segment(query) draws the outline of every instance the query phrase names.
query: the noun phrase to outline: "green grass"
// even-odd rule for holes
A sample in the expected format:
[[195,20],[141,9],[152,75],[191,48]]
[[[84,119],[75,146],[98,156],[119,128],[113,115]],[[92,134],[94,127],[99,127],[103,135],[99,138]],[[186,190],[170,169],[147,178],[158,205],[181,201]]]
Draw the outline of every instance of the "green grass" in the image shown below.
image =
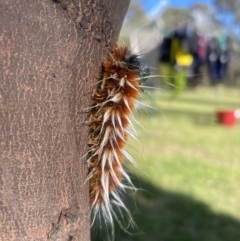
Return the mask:
[[240,108],[240,91],[225,89],[200,89],[184,92],[175,100],[170,99],[167,92],[149,93],[155,101],[146,100],[149,104],[157,106],[158,110],[148,114],[140,108],[134,117],[144,126],[145,130],[138,128],[140,144],[130,140],[128,149],[137,163],[137,168],[129,167],[133,182],[141,191],[129,196],[126,202],[132,212],[138,228],[130,230],[132,235],[116,230],[116,240],[131,241],[131,240],[164,241],[240,241],[240,123],[230,129],[215,122],[215,113],[216,109],[233,109]]

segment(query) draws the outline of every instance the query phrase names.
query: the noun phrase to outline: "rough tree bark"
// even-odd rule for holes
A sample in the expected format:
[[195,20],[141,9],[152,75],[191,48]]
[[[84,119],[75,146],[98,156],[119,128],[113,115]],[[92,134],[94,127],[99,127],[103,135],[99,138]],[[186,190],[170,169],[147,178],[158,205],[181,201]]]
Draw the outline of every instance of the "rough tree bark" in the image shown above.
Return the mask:
[[87,166],[83,157],[87,150],[88,130],[84,123],[87,117],[85,109],[89,107],[91,95],[95,83],[99,80],[101,71],[101,64],[107,52],[107,47],[111,46],[116,40],[130,0],[6,0],[0,2],[0,241],[38,241],[49,240],[68,241],[72,240],[85,241],[90,240],[89,195],[88,185],[84,183],[87,173]]

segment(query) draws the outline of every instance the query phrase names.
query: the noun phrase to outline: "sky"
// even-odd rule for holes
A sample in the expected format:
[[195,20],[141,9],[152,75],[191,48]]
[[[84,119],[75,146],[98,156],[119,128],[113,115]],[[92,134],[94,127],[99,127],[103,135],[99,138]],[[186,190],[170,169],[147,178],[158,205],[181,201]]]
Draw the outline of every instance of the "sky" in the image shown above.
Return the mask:
[[154,15],[166,7],[172,6],[177,7],[184,7],[186,8],[191,6],[196,3],[201,2],[202,4],[206,4],[213,5],[214,0],[142,0],[141,3],[142,3],[142,7],[151,15]]

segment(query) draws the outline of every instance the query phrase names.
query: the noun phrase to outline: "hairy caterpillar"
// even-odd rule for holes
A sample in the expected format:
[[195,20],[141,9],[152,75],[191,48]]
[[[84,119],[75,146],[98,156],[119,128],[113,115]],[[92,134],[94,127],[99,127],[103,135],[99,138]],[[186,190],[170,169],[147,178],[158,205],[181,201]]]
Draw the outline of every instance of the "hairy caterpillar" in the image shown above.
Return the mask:
[[103,64],[103,80],[98,83],[97,88],[92,95],[92,103],[89,121],[89,128],[90,136],[88,156],[87,162],[89,167],[89,173],[88,178],[90,185],[90,195],[91,209],[93,217],[93,222],[100,215],[105,223],[113,227],[113,218],[119,219],[113,209],[113,205],[119,209],[123,209],[130,215],[128,211],[120,197],[119,193],[129,187],[121,183],[124,177],[131,185],[131,181],[127,174],[124,170],[122,166],[124,158],[133,161],[130,155],[124,149],[128,134],[134,137],[134,133],[127,127],[132,126],[131,120],[131,116],[141,88],[141,85],[150,73],[149,69],[145,62],[136,55],[132,55],[127,46],[119,47],[117,46],[110,50],[109,55]]

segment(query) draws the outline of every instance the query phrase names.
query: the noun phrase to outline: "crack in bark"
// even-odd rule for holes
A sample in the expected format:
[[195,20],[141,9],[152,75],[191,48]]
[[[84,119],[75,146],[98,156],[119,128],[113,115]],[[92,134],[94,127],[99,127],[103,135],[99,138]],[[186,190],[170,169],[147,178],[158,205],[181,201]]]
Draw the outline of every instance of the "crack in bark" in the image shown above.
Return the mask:
[[65,209],[61,211],[58,217],[56,222],[52,223],[52,227],[51,231],[47,234],[47,236],[49,240],[58,241],[73,241],[75,236],[77,235],[77,231],[78,215],[77,216],[78,211],[77,209],[73,210],[74,209]]

